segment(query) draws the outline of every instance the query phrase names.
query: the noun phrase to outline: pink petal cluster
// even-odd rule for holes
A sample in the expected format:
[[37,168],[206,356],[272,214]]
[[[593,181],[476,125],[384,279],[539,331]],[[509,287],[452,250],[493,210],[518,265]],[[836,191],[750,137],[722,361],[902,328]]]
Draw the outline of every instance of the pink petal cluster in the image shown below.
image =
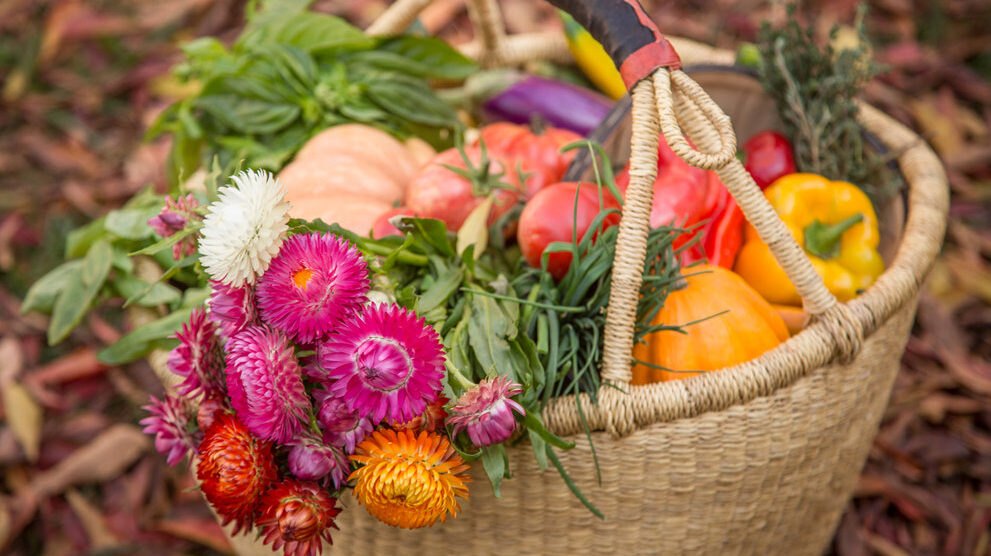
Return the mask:
[[264,327],[256,326],[246,329],[235,336],[227,343],[226,374],[228,391],[234,411],[250,431],[261,438],[286,443],[296,438],[308,420],[311,406],[301,378],[301,371],[290,343],[281,332]]
[[[165,204],[160,213],[146,222],[160,237],[167,238],[185,229],[190,220],[203,220],[196,210],[199,204],[191,193],[176,199],[170,197],[165,197]],[[194,234],[184,238],[172,246],[174,260],[179,260],[196,252],[196,238]]]
[[343,399],[336,397],[323,387],[314,391],[313,395],[316,401],[317,419],[323,432],[323,440],[328,444],[342,448],[349,454],[353,453],[357,444],[364,440],[374,428],[372,421],[366,416],[361,416],[348,408],[347,404]]
[[296,235],[286,240],[257,285],[258,306],[263,320],[270,325],[283,330],[298,342],[307,343],[315,341],[329,334],[339,322],[359,311],[365,302],[369,286],[368,269],[360,251],[345,240],[332,234],[309,233]]
[[149,404],[142,407],[151,414],[139,422],[144,426],[143,432],[155,436],[155,446],[158,451],[167,457],[167,462],[170,466],[174,466],[190,453],[196,450],[200,440],[190,432],[190,415],[193,409],[186,398],[168,394],[161,401],[151,395]]
[[313,480],[318,481],[327,477],[333,484],[335,488],[339,488],[344,482],[349,470],[349,461],[347,457],[341,450],[320,440],[303,434],[292,446],[288,455],[288,464],[290,472],[298,478],[304,480]]
[[451,409],[447,423],[453,426],[452,438],[465,429],[471,441],[477,446],[481,447],[501,443],[508,439],[516,429],[517,425],[513,412],[525,416],[525,411],[521,405],[510,398],[523,390],[522,386],[514,382],[507,375],[483,380],[463,394]]
[[209,315],[212,321],[216,323],[225,337],[230,338],[248,326],[255,324],[257,320],[257,311],[253,289],[249,286],[234,287],[215,280],[210,280],[211,292],[208,304],[210,310]]
[[436,331],[413,312],[396,305],[374,305],[366,308],[361,315],[343,323],[332,336],[318,346],[317,353],[319,364],[334,382],[327,387],[334,395],[344,399],[350,411],[369,416],[377,423],[385,418],[393,422],[405,422],[423,412],[427,404],[438,398],[443,375],[444,357],[443,347]]
[[223,391],[223,358],[215,324],[207,318],[206,313],[203,309],[197,308],[192,311],[190,318],[174,336],[179,340],[180,344],[169,353],[167,364],[170,370],[184,379],[176,388],[183,395],[194,397],[201,394],[206,395]]

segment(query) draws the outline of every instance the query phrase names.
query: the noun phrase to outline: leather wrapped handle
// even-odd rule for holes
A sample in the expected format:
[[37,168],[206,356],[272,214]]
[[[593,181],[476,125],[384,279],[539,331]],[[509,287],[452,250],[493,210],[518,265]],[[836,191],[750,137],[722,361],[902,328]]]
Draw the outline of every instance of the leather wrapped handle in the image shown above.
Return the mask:
[[568,13],[597,40],[601,43],[618,68],[629,91],[635,84],[661,67],[676,69],[681,67],[680,58],[670,43],[661,33],[637,0],[548,0],[551,4]]

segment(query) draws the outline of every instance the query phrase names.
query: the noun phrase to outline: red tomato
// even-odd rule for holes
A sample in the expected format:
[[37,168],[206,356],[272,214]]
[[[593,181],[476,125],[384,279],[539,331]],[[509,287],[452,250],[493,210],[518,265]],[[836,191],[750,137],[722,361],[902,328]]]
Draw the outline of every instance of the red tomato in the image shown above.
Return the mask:
[[742,147],[745,154],[745,167],[760,188],[765,189],[778,178],[796,172],[796,167],[791,145],[787,138],[781,134],[771,130],[767,130],[758,133],[747,140]]
[[390,209],[380,215],[375,221],[372,227],[371,233],[372,237],[377,239],[391,235],[402,236],[402,232],[393,225],[390,221],[393,217],[400,216],[418,216],[415,212],[404,206]]
[[[482,202],[492,192],[496,197],[489,219],[489,226],[511,209],[520,198],[520,185],[514,173],[503,174],[498,180],[509,184],[513,189],[492,188],[494,180],[491,176],[503,172],[503,166],[499,161],[490,158],[488,170],[490,177],[486,183],[476,183],[446,167],[467,168],[459,150],[451,148],[440,153],[418,170],[410,182],[406,191],[406,206],[420,217],[443,220],[450,231],[457,231],[474,208]],[[470,145],[464,149],[474,169],[480,170],[481,160],[481,149]]]
[[569,130],[548,127],[536,134],[529,127],[505,122],[498,122],[481,128],[480,141],[484,141],[487,150],[493,158],[500,159],[511,172],[520,171],[527,175],[525,182],[525,191],[528,199],[543,188],[562,179],[576,152],[559,153],[560,149],[565,145],[581,139],[580,135]]
[[[539,191],[525,206],[520,218],[517,239],[526,261],[535,268],[541,268],[541,259],[545,249],[552,242],[571,242],[574,234],[580,241],[597,215],[605,208],[620,208],[614,198],[604,192],[604,206],[600,206],[598,186],[587,183],[560,182],[548,186]],[[557,281],[567,273],[572,257],[571,253],[556,252],[549,254],[547,270]],[[619,213],[605,217],[604,226],[610,226],[619,223]],[[573,218],[577,207],[577,218]]]

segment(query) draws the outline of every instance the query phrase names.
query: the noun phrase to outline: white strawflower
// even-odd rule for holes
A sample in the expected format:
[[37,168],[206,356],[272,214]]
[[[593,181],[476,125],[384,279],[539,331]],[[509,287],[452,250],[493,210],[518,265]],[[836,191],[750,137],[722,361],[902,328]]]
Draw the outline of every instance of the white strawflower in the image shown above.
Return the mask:
[[235,185],[221,187],[218,192],[219,199],[209,206],[204,220],[199,247],[203,267],[213,279],[234,287],[250,284],[267,269],[272,258],[278,253],[288,226],[288,216],[289,204],[284,201],[285,192],[283,187],[269,172],[248,170],[231,177]]

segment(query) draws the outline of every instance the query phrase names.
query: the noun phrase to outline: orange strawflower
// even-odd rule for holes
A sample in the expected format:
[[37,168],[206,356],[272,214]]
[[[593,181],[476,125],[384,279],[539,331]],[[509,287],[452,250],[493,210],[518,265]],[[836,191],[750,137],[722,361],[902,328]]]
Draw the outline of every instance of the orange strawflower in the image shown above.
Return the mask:
[[354,493],[360,503],[375,517],[386,524],[403,528],[414,529],[433,525],[438,519],[443,523],[449,514],[453,516],[461,509],[455,497],[467,499],[469,494],[466,484],[471,480],[464,473],[470,468],[455,451],[446,437],[436,433],[422,431],[418,435],[408,430],[379,429],[358,445],[352,460],[363,465],[350,475],[349,480],[355,480]]

